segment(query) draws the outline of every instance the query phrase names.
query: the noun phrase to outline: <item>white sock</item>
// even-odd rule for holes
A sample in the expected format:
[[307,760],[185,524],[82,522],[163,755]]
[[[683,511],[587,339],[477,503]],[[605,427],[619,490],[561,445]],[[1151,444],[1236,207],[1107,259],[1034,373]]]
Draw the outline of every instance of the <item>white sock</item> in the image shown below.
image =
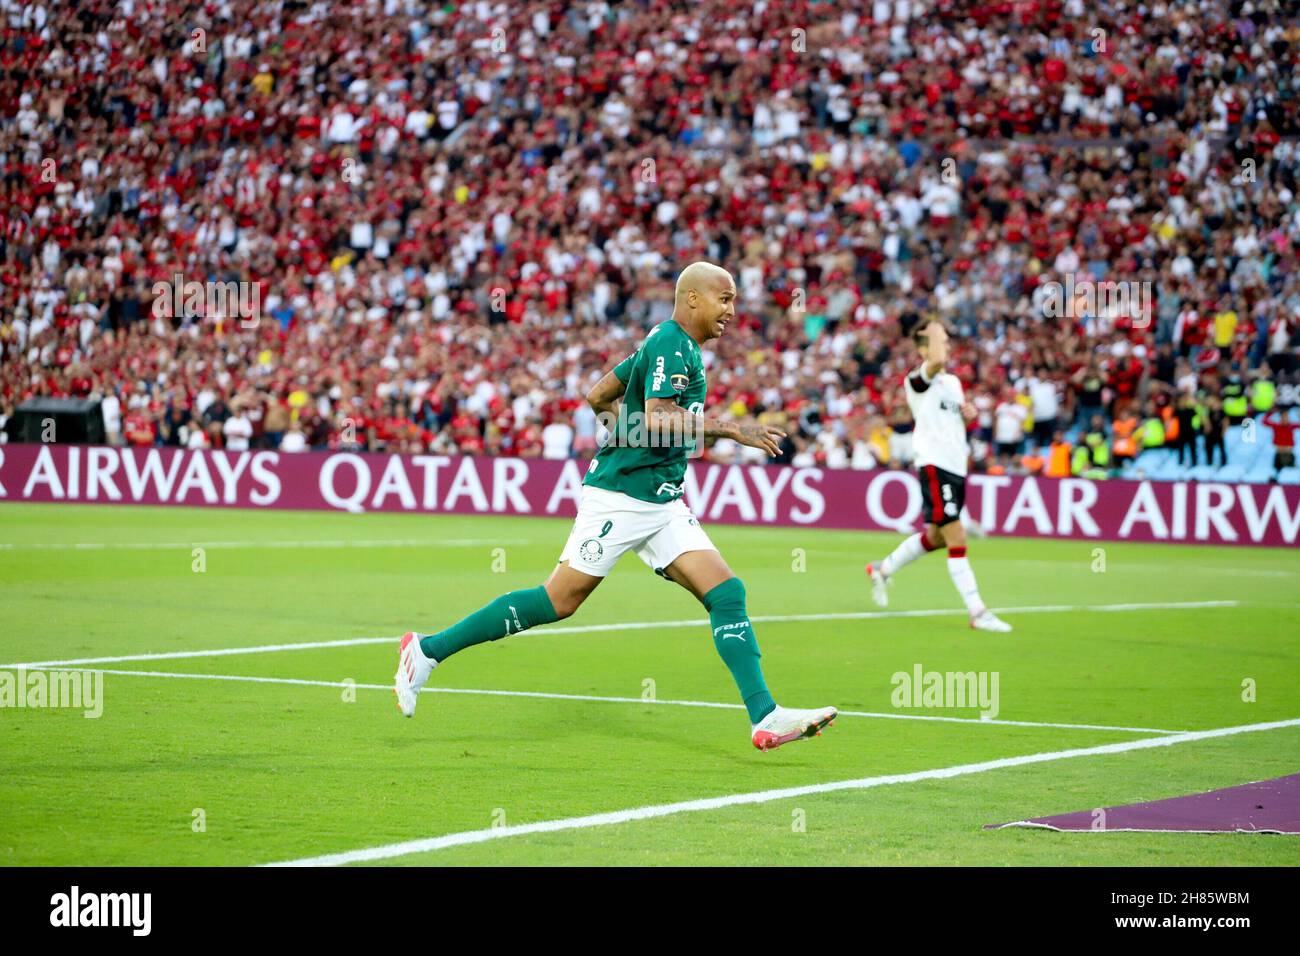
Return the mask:
[[880,565],[881,572],[887,577],[891,576],[903,567],[926,554],[928,550],[925,545],[923,532],[919,532],[904,539],[895,550],[882,561]]
[[[986,609],[978,592],[976,580],[968,559],[965,554],[965,547],[949,549],[947,564],[950,576],[956,589],[965,603],[972,618]],[[954,555],[953,551],[960,552]]]

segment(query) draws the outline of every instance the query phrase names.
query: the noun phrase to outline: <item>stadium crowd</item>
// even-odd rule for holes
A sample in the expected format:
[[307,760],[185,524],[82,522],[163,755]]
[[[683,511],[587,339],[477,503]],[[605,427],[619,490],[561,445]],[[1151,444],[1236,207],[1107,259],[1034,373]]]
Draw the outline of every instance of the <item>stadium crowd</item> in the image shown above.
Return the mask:
[[[1289,408],[1300,404],[1300,71],[1300,13],[1284,0],[1124,3],[1113,0],[732,2],[387,2],[0,0],[0,421],[33,396],[101,398],[110,441],[142,445],[574,456],[591,455],[602,436],[582,396],[672,308],[673,278],[684,263],[703,257],[730,267],[739,285],[738,320],[708,349],[710,415],[755,416],[789,430],[781,461],[856,469],[908,463],[910,422],[900,384],[916,357],[908,333],[925,319],[942,318],[959,337],[952,367],[978,408],[973,447],[977,469],[1106,475],[1153,447],[1224,457],[1227,427],[1251,418],[1293,448]],[[709,454],[735,461],[752,452],[722,441]],[[207,283],[195,299],[175,294],[188,282]]]

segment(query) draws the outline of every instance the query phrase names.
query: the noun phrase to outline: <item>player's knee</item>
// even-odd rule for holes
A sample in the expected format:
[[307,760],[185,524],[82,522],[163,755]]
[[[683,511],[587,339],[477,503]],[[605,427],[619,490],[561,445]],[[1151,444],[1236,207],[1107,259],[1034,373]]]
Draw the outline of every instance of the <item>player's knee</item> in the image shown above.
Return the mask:
[[743,581],[738,577],[734,576],[717,585],[703,596],[703,601],[706,611],[713,613],[732,611],[743,614],[745,609],[746,593]]
[[551,595],[551,600],[557,620],[563,620],[573,615],[582,602],[584,596],[568,592],[558,595]]
[[569,588],[557,587],[549,581],[544,587],[555,614],[556,620],[563,620],[573,615],[587,595]]

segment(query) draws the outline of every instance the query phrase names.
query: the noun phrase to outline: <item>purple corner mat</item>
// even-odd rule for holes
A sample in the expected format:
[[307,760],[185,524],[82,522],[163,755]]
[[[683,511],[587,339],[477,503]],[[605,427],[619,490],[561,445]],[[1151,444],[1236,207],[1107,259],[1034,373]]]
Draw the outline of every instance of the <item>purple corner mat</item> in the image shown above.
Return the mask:
[[1274,779],[1192,795],[1121,806],[1104,808],[1104,819],[1094,809],[1001,824],[987,824],[984,829],[1011,827],[1038,827],[1062,831],[1096,831],[1249,832],[1300,834],[1300,773]]

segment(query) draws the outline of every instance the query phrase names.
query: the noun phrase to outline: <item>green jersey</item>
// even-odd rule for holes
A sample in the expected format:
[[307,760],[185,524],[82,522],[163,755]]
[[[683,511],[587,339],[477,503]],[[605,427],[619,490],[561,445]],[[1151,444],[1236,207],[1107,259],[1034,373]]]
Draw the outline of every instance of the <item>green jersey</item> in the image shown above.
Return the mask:
[[671,318],[652,328],[638,350],[616,366],[613,372],[625,386],[617,427],[592,461],[583,484],[621,493],[646,502],[666,503],[683,496],[687,462],[703,439],[691,429],[670,434],[655,434],[645,419],[646,402],[653,398],[669,398],[695,415],[703,415],[706,385],[702,356],[698,344]]

